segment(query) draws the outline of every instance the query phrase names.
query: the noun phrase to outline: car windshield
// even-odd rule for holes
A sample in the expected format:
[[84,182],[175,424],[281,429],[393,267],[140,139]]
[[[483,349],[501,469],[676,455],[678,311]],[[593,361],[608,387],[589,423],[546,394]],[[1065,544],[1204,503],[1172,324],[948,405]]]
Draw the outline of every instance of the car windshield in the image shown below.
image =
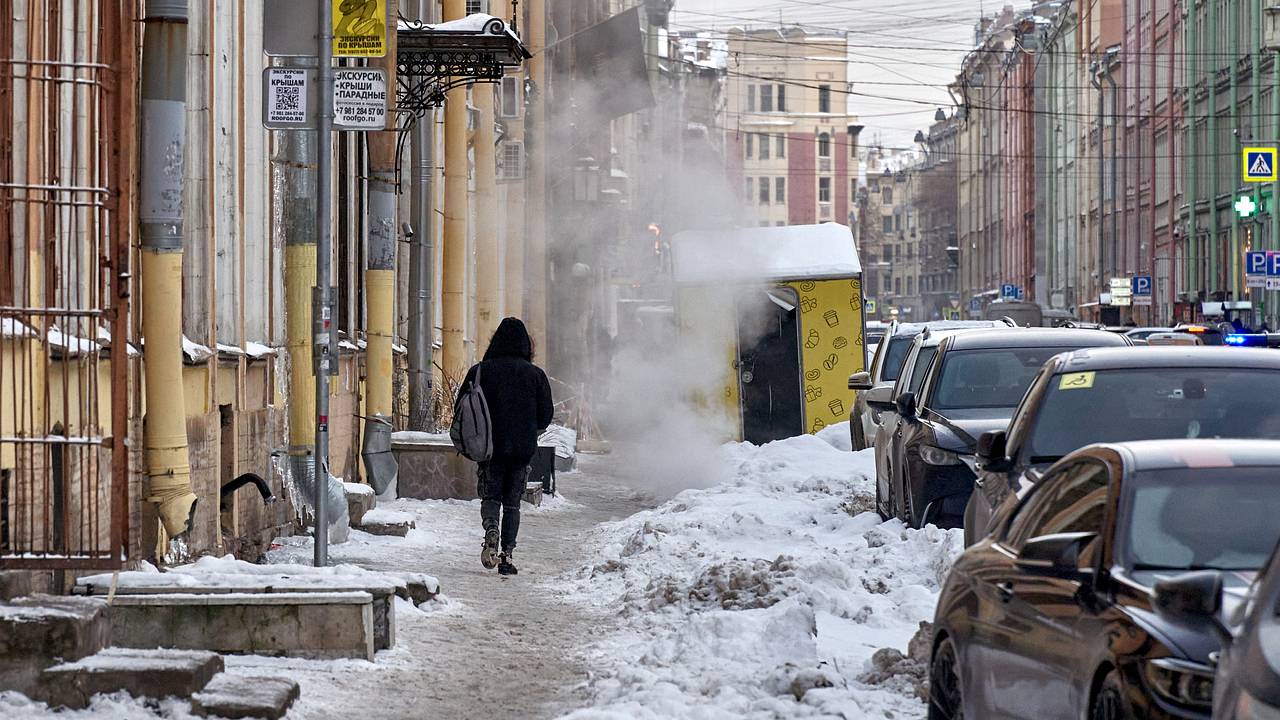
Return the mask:
[[1151,439],[1204,438],[1261,438],[1280,439],[1280,405],[1269,400],[1280,395],[1280,371],[1258,369],[1186,368],[1131,368],[1059,374],[1052,380],[1040,406],[1026,450],[1031,462],[1049,462],[1094,442],[1116,442]]
[[1043,364],[1052,356],[1076,348],[1060,347],[1021,347],[953,351],[945,354],[940,377],[933,392],[930,408],[936,410],[1015,408]]
[[1216,468],[1183,468],[1139,472],[1129,483],[1119,525],[1120,557],[1128,569],[1182,571],[1202,569],[1237,570],[1256,570],[1266,563],[1280,535],[1280,468],[1274,467]]
[[881,381],[897,381],[914,339],[914,335],[902,335],[890,338],[885,349],[885,357],[881,373]]

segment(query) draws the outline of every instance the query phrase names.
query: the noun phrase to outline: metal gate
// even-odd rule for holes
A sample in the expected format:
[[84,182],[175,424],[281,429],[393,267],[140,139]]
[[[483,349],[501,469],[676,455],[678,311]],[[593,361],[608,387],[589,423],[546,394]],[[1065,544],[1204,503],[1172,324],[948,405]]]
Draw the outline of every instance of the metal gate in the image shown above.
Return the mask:
[[126,556],[128,539],[128,411],[129,335],[129,277],[136,74],[134,0],[9,0],[7,17],[0,17],[0,568],[59,569],[108,569],[120,567]]

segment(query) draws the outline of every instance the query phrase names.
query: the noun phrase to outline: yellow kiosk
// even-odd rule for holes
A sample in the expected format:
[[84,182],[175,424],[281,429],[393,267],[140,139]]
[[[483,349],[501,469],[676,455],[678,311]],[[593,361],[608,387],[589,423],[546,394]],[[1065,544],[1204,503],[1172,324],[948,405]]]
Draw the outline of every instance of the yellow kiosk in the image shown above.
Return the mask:
[[711,232],[691,231],[678,234],[672,243],[678,329],[682,347],[699,346],[712,348],[706,356],[717,358],[711,369],[712,381],[705,394],[721,401],[706,403],[724,409],[739,439],[757,444],[817,431],[847,419],[855,396],[847,387],[847,377],[866,368],[861,267],[851,231],[847,226],[828,223],[819,225],[770,227]]

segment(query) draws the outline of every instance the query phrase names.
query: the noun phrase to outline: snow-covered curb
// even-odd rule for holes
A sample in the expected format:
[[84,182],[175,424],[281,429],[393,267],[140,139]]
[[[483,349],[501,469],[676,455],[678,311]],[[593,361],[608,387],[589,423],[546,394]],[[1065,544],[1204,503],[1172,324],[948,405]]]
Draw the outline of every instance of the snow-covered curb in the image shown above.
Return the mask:
[[625,630],[596,642],[593,661],[601,670],[590,682],[594,708],[573,713],[572,718],[923,717],[925,708],[917,697],[919,682],[898,682],[891,671],[872,678],[870,658],[880,647],[904,650],[922,622],[931,619],[941,583],[963,544],[959,531],[912,530],[895,521],[883,523],[872,511],[874,460],[870,452],[849,453],[846,425],[838,425],[818,437],[806,436],[759,446],[727,444],[720,452],[731,479],[710,489],[685,491],[660,507],[597,529],[597,558],[569,579],[574,595],[584,602],[619,609]]

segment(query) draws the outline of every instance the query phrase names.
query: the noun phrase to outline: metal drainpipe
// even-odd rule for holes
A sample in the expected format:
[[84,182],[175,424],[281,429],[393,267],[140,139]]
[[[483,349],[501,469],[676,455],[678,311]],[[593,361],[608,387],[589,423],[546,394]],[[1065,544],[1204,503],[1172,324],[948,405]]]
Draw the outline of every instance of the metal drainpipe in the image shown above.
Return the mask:
[[1097,260],[1097,269],[1095,281],[1101,287],[1105,273],[1105,238],[1103,218],[1103,214],[1105,203],[1105,146],[1103,142],[1105,115],[1105,96],[1102,90],[1102,84],[1099,66],[1096,62],[1091,69],[1091,82],[1098,91],[1097,125],[1098,129],[1097,143],[1098,147],[1097,192],[1098,199],[1097,230],[1098,251]]
[[[1210,234],[1206,243],[1209,277],[1205,278],[1206,300],[1211,289],[1211,284],[1216,284],[1218,280],[1217,255],[1218,215],[1217,207],[1218,189],[1220,181],[1217,156],[1210,156],[1213,160],[1210,168],[1209,201],[1209,216]],[[1212,147],[1218,142],[1217,131],[1217,91],[1216,74],[1218,69],[1216,60],[1212,60],[1208,66],[1207,81],[1207,111],[1208,133],[1205,147]],[[1206,44],[1216,47],[1218,24],[1216,5],[1212,0],[1207,0],[1206,5],[1209,16],[1209,38]]]
[[[1238,72],[1238,61],[1240,57],[1239,36],[1239,20],[1242,2],[1235,2],[1232,6],[1229,22],[1232,49],[1228,67],[1230,75],[1231,113],[1233,124],[1233,138],[1238,142],[1243,138],[1239,138],[1240,118]],[[1237,270],[1241,230],[1241,219],[1238,212],[1229,212],[1231,220],[1230,249],[1227,271],[1228,277],[1227,285],[1233,299],[1239,299],[1240,295],[1237,285]],[[1233,183],[1233,187],[1239,184]]]
[[[1260,104],[1260,90],[1261,66],[1263,54],[1262,43],[1262,28],[1263,16],[1261,0],[1254,0],[1251,4],[1253,24],[1253,37],[1251,57],[1251,138],[1258,137],[1261,118]],[[1265,288],[1260,291],[1259,312],[1255,313],[1255,318],[1265,318],[1266,298]],[[1262,189],[1260,183],[1253,188],[1254,199],[1260,209],[1262,204]],[[1255,245],[1261,245],[1261,224],[1254,223],[1258,230],[1254,237]],[[1274,206],[1271,213],[1274,214]]]
[[1108,62],[1105,78],[1111,89],[1111,121],[1112,125],[1111,140],[1111,162],[1110,173],[1111,193],[1112,199],[1110,216],[1111,228],[1111,272],[1112,276],[1119,275],[1119,235],[1117,207],[1120,203],[1118,184],[1118,139],[1119,128],[1118,105],[1118,85],[1115,81],[1112,68]]
[[156,504],[159,518],[158,557],[162,557],[168,541],[190,532],[197,502],[191,483],[182,374],[183,171],[186,141],[185,106],[188,0],[147,0],[141,73],[142,133],[139,216],[141,221],[142,325],[144,339],[144,369],[146,408],[144,438],[149,485],[148,500]]
[[[1280,181],[1272,184],[1271,233],[1269,249],[1280,249]],[[1271,114],[1272,118],[1280,118],[1280,54],[1272,52],[1272,74],[1273,82]],[[1273,305],[1271,320],[1275,320],[1277,314]],[[1277,323],[1273,322],[1271,327],[1275,327]]]
[[[411,213],[414,232],[410,249],[408,378],[409,382],[409,428],[416,431],[434,431],[433,343],[434,339],[434,247],[437,224],[435,205],[436,191],[434,171],[437,119],[436,110],[429,110],[414,125],[411,153],[412,179]],[[417,17],[421,22],[436,23],[438,3],[433,0],[419,0]]]
[[1183,167],[1190,170],[1184,173],[1188,214],[1185,232],[1182,275],[1184,291],[1190,296],[1199,283],[1195,269],[1197,214],[1200,166],[1197,119],[1197,108],[1198,58],[1195,52],[1198,44],[1198,17],[1193,4],[1186,12],[1184,19],[1184,49],[1186,53],[1184,83],[1189,90],[1188,117],[1184,118],[1186,156],[1188,160]]

